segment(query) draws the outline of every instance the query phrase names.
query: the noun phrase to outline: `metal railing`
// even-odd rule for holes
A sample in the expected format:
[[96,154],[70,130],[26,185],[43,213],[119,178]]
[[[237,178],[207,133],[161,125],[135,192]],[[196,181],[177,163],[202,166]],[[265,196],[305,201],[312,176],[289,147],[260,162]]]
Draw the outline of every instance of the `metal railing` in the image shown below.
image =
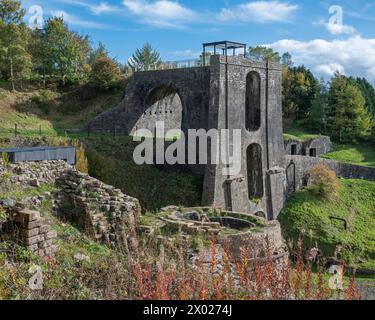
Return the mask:
[[[154,64],[147,66],[138,68],[135,72],[153,71],[160,70],[166,70],[181,69],[188,68],[203,67],[203,63],[202,59],[189,59],[191,60],[170,61],[161,62],[156,64]],[[206,66],[209,66],[209,61],[206,61]]]

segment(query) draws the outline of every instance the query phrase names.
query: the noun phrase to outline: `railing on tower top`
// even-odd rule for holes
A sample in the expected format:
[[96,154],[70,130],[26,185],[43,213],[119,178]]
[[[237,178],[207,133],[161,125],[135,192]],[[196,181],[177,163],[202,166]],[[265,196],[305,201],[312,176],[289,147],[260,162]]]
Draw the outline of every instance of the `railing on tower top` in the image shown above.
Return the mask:
[[[137,69],[133,71],[135,72],[153,71],[160,70],[169,70],[178,69],[193,68],[206,66],[210,66],[210,61],[209,57],[206,57],[205,66],[202,58],[193,59],[189,60],[171,61],[159,62],[161,63],[154,64],[147,66],[141,66]],[[248,59],[255,60],[255,59],[249,57],[242,54],[237,55]]]
[[[181,69],[186,68],[203,67],[203,61],[200,59],[194,59],[192,60],[170,61],[163,62],[155,64],[149,66],[145,66],[138,68],[135,72],[151,71],[160,70]],[[209,62],[210,61],[206,62],[206,66],[209,66]]]

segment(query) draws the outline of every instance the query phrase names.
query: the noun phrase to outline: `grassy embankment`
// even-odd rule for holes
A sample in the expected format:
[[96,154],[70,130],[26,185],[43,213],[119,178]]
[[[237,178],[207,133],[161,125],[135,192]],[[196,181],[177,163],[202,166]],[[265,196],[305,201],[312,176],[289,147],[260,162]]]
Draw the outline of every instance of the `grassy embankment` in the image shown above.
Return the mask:
[[[288,200],[286,208],[282,212],[279,218],[286,238],[296,240],[301,236],[304,240],[305,247],[312,247],[317,246],[323,252],[326,257],[333,257],[337,250],[338,256],[354,266],[375,269],[375,181],[353,180],[341,180],[342,188],[340,192],[340,196],[336,200],[330,201],[317,196],[307,189],[302,190],[296,193]],[[344,221],[335,219],[337,218],[344,219],[348,225],[346,230]]]

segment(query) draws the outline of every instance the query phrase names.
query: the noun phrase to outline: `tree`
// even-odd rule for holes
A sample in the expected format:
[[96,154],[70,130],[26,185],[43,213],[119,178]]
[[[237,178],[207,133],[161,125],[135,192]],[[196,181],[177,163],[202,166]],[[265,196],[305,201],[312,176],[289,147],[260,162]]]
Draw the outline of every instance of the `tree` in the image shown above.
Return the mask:
[[258,46],[254,47],[249,47],[248,52],[248,56],[252,59],[258,61],[268,61],[266,60],[273,62],[280,62],[281,58],[278,52],[275,52],[272,48],[268,48],[263,46]]
[[294,120],[304,120],[312,106],[312,102],[315,98],[318,91],[318,80],[314,76],[310,70],[303,66],[288,68],[287,66],[283,66],[283,77],[282,81],[283,93],[283,109],[284,117]]
[[94,50],[91,53],[89,59],[89,63],[91,66],[100,58],[105,58],[109,56],[109,54],[105,46],[102,42],[99,42],[98,47]]
[[0,21],[1,21],[6,25],[14,24],[17,25],[21,24],[24,17],[26,13],[26,10],[21,8],[21,1],[13,0],[0,0]]
[[344,76],[337,73],[332,79],[329,94],[329,104],[328,127],[332,137],[342,142],[349,141],[354,141],[359,138],[365,138],[371,135],[371,132],[374,125],[374,121],[365,106],[366,101],[358,87],[354,85]]
[[320,134],[326,133],[327,127],[327,121],[328,99],[328,94],[326,85],[324,79],[321,79],[318,86],[318,90],[315,95],[308,115],[307,122],[307,126],[311,131],[322,133]]
[[22,21],[25,14],[25,10],[21,9],[21,4],[19,1],[5,0],[0,0],[0,70],[5,78],[10,80],[12,86],[12,90],[15,90],[15,81],[21,79],[30,72],[31,64],[31,58],[27,51],[27,40],[28,30],[26,26]]
[[47,69],[52,73],[57,73],[60,77],[62,85],[66,85],[66,78],[79,78],[81,74],[85,72],[85,67],[91,48],[89,40],[87,36],[81,36],[70,30],[64,21],[62,17],[55,17],[47,20],[45,24],[43,39],[43,51],[46,59]]
[[129,60],[128,64],[132,69],[134,71],[145,71],[149,70],[154,66],[157,68],[161,63],[160,54],[148,43],[147,43],[141,48],[143,49],[136,49],[136,51]]
[[92,71],[90,79],[91,83],[98,87],[106,90],[109,89],[114,82],[119,79],[120,73],[119,67],[117,63],[112,59],[108,57],[104,56],[97,58],[92,67]]
[[366,107],[375,119],[375,88],[364,78],[357,78],[349,77],[348,80],[354,85],[358,86],[358,87],[361,91],[366,102]]
[[288,52],[287,52],[283,54],[281,60],[283,65],[289,68],[292,68],[294,64],[292,60],[292,57],[290,53]]

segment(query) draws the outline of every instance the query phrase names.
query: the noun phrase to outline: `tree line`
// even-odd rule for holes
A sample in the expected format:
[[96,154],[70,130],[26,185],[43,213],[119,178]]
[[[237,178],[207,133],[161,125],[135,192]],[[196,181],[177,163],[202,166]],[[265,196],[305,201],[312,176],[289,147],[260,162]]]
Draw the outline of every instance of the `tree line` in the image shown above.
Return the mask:
[[152,64],[156,64],[161,62],[159,53],[154,50],[150,44],[145,44],[142,49],[138,49],[128,63],[121,65],[116,59],[110,58],[104,44],[100,43],[95,48],[88,35],[81,35],[71,30],[62,17],[51,17],[44,22],[43,29],[31,29],[25,24],[24,19],[26,12],[21,6],[21,1],[15,0],[0,0],[0,80],[10,82],[13,91],[23,86],[23,82],[28,81],[42,83],[45,88],[47,83],[58,82],[61,86],[77,83],[89,83],[105,89],[109,88],[125,75],[133,70],[138,70]]

